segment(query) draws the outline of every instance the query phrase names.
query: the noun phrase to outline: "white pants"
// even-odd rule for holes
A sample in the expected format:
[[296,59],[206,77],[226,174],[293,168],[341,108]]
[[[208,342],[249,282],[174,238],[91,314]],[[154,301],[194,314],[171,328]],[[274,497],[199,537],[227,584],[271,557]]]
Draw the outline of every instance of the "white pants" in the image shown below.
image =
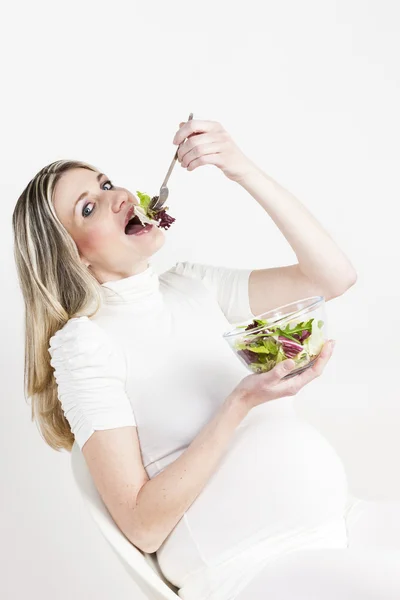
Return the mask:
[[267,565],[235,596],[235,600],[400,600],[400,501],[387,501],[377,502],[361,500],[346,520],[349,543],[348,549],[324,549],[297,551],[275,559]]

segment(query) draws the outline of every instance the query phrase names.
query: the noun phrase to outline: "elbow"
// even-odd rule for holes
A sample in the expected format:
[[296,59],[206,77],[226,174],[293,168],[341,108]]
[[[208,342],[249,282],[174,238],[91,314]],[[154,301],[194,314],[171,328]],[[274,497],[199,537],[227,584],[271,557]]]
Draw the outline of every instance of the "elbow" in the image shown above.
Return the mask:
[[143,552],[148,554],[152,554],[157,552],[161,546],[163,544],[154,544],[146,546],[146,549],[143,549]]
[[134,543],[135,547],[139,549],[142,553],[148,554],[152,554],[158,551],[158,550],[161,545],[162,544],[153,544],[149,543],[149,541],[145,541],[144,543]]
[[142,544],[143,549],[142,551],[148,554],[151,554],[156,552],[160,549],[167,537],[168,537],[169,533],[165,532],[165,530],[161,530],[163,531],[153,532],[147,536],[145,540]]
[[135,501],[135,507],[129,518],[129,526],[128,530],[125,534],[130,542],[143,553],[148,554],[152,554],[158,551],[162,544],[166,536],[163,537],[163,532],[162,524],[157,519],[157,515],[145,513],[140,509],[143,504],[143,498],[140,502],[140,495],[146,484],[145,483],[139,491]]
[[160,547],[161,547],[162,543],[157,536],[147,529],[139,533],[137,527],[134,535],[127,536],[130,542],[143,553],[150,554],[157,552]]
[[358,276],[358,275],[355,269],[351,269],[350,273],[349,273],[347,281],[348,281],[348,285],[346,289],[347,289],[353,286],[357,282]]
[[352,287],[357,281],[358,275],[357,277],[357,272],[353,269],[351,269],[344,279],[343,285],[343,289],[342,293],[343,293]]
[[135,546],[142,552],[148,554],[152,554],[158,551],[162,544],[162,541],[161,543],[148,539],[140,542],[140,544],[134,543]]
[[152,554],[158,551],[162,544],[163,543],[158,536],[150,532],[144,532],[141,538],[140,543],[140,547],[141,551],[147,554]]
[[335,298],[342,295],[349,289],[357,282],[357,272],[353,269],[346,274],[341,277],[340,282],[335,287],[330,289],[329,292],[325,292],[325,299],[327,300]]
[[136,536],[126,536],[131,543],[140,551],[147,554],[151,554],[157,551],[161,544],[158,544],[148,538],[144,538]]

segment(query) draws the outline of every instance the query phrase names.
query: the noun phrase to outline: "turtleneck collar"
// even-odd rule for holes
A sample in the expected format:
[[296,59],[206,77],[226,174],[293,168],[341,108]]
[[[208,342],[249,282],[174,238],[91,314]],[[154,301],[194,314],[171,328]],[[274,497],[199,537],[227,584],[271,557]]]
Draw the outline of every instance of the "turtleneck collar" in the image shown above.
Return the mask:
[[107,282],[101,284],[102,291],[105,304],[122,304],[148,302],[151,296],[158,296],[160,282],[158,275],[150,264],[145,271],[119,280]]

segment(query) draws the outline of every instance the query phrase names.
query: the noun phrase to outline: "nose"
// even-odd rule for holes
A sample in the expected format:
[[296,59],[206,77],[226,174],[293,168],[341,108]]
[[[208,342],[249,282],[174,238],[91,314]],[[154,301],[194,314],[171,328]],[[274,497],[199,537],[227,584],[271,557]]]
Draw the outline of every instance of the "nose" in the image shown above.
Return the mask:
[[119,212],[124,210],[130,205],[138,205],[139,203],[137,199],[133,195],[129,194],[126,190],[120,190],[119,193],[114,196],[113,201],[113,208],[114,212]]

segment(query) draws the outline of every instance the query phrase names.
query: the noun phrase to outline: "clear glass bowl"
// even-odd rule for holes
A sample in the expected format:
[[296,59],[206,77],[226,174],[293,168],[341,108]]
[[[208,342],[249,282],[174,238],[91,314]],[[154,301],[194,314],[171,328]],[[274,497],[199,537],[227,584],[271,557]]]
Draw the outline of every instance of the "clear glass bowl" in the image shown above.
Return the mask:
[[250,320],[236,324],[234,328],[224,333],[223,336],[242,363],[253,373],[261,373],[269,371],[277,364],[291,357],[296,363],[295,367],[284,379],[294,376],[308,368],[314,364],[327,338],[325,303],[323,296],[313,296],[280,307],[262,314]]

